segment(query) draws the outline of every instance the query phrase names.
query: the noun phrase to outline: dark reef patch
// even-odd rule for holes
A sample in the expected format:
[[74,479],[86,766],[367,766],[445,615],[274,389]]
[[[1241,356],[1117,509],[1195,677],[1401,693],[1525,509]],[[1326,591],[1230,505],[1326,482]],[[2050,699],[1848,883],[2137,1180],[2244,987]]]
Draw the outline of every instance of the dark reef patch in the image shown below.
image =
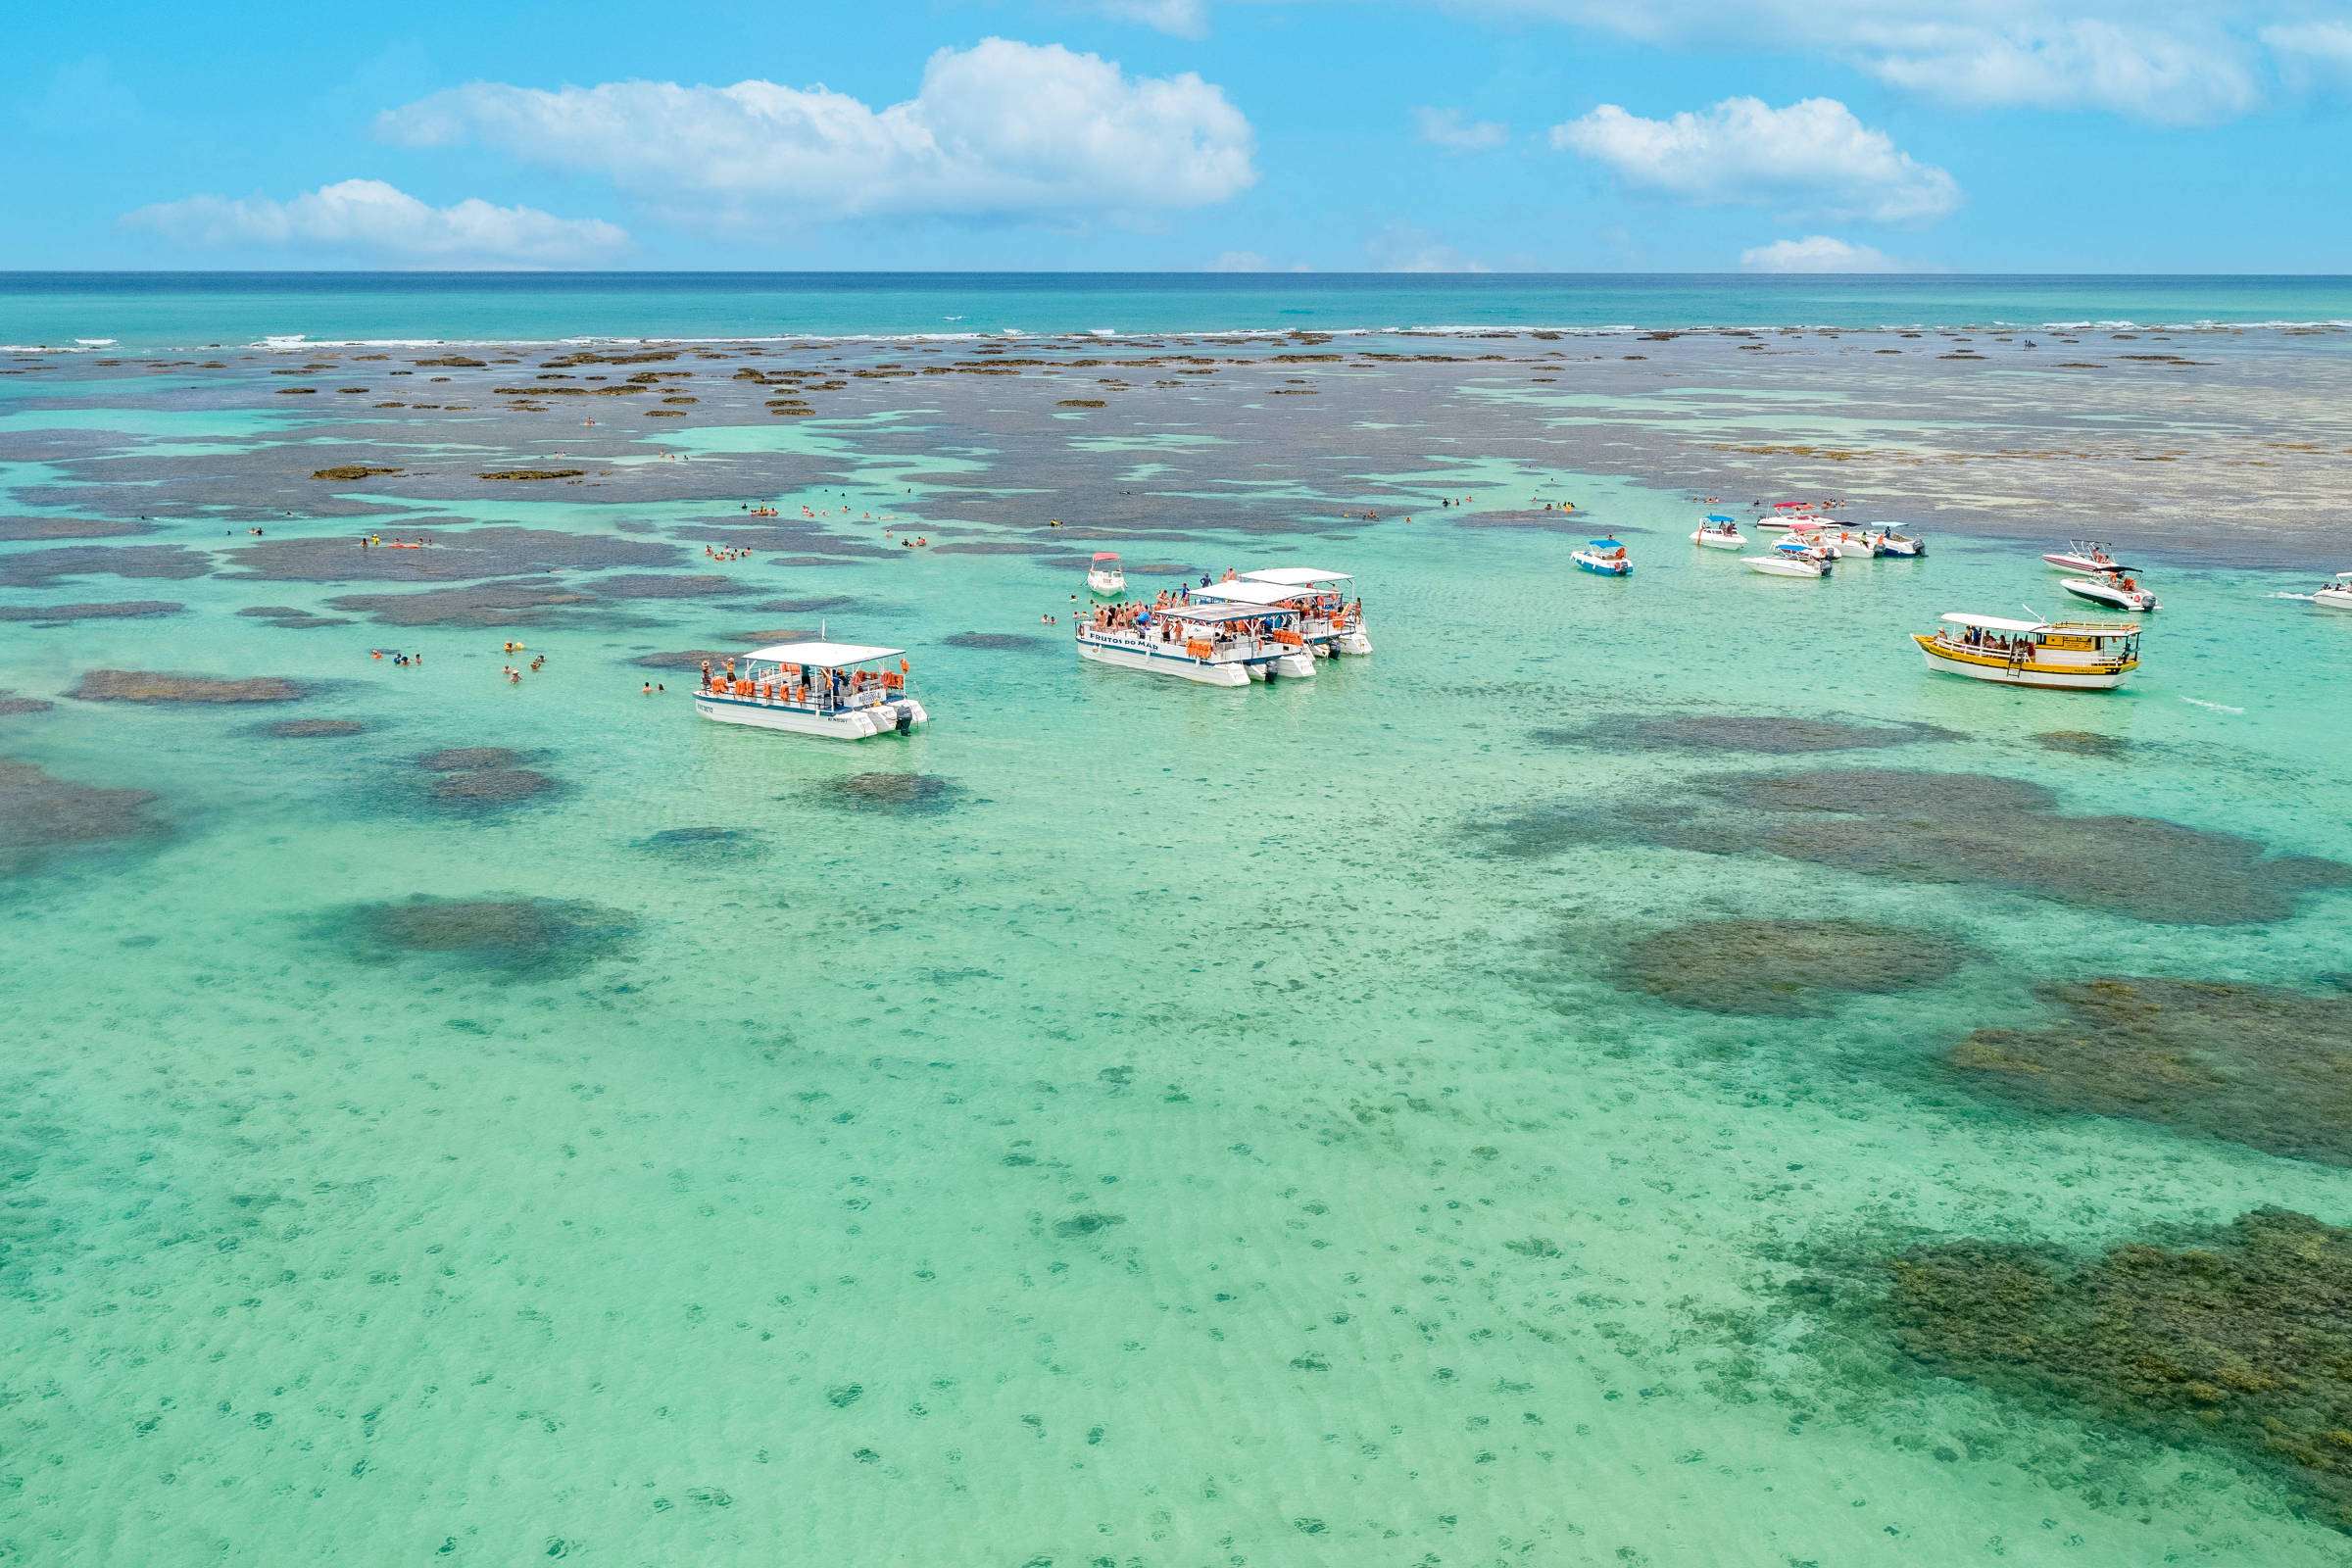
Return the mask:
[[726,660],[740,657],[741,649],[712,650],[696,649],[654,653],[635,658],[630,662],[637,666],[658,670],[684,670],[699,673],[703,662],[708,662],[715,668],[722,667]]
[[2082,816],[2060,813],[2055,794],[2034,783],[1987,775],[1856,769],[1774,774],[1720,773],[1693,778],[1666,797],[1631,803],[1557,803],[1484,827],[1494,854],[1533,858],[1588,845],[1630,842],[1716,855],[1763,853],[1859,874],[1932,885],[1978,884],[2057,900],[2156,922],[2197,924],[2252,923],[2286,918],[2305,893],[2352,884],[2352,865],[2308,856],[2270,857],[2254,839],[2137,816]]
[[1544,745],[1589,747],[1608,751],[1637,752],[1660,751],[1732,752],[1764,755],[1793,755],[1966,739],[1961,733],[1932,724],[1909,722],[1856,722],[1780,715],[1725,714],[1658,715],[1620,714],[1601,717],[1580,728],[1536,730],[1531,737]]
[[817,799],[824,804],[844,809],[900,814],[929,814],[952,809],[965,798],[966,792],[951,780],[931,774],[873,771],[846,775],[821,781],[813,787]]
[[629,600],[699,598],[745,592],[745,586],[735,579],[715,574],[689,575],[620,574],[596,580],[587,585],[601,598]]
[[156,531],[155,525],[147,522],[70,517],[0,516],[0,542],[116,537],[138,535]]
[[635,848],[688,864],[723,864],[758,860],[770,853],[771,846],[763,836],[746,829],[709,826],[662,830],[635,842]]
[[47,700],[19,696],[11,688],[0,688],[0,716],[35,713],[50,710],[56,705]]
[[349,736],[365,732],[369,726],[359,720],[328,718],[306,718],[274,721],[255,726],[250,733],[270,738],[328,738]]
[[357,535],[273,540],[233,550],[227,554],[228,576],[271,581],[323,582],[368,581],[447,583],[540,573],[554,569],[584,570],[617,566],[662,567],[676,564],[680,552],[669,544],[510,525],[442,529],[408,523],[395,526],[398,534],[412,527],[431,542],[424,548],[363,547]]
[[106,603],[87,603],[46,606],[0,606],[0,621],[21,621],[61,623],[91,619],[159,617],[179,612],[186,608],[183,603],[164,601],[130,601]]
[[2034,737],[2036,744],[2049,751],[2107,760],[2116,760],[2128,756],[2133,748],[2131,742],[2123,738],[2076,729],[2036,733]]
[[976,632],[962,632],[940,639],[945,646],[965,649],[1005,652],[1040,653],[1052,651],[1052,645],[1044,638],[1022,634]]
[[2352,1167],[2352,1014],[2341,996],[2315,996],[2270,987],[2132,977],[2040,985],[2035,994],[2066,1016],[2046,1028],[1978,1030],[1950,1053],[1949,1061],[1974,1092],[2047,1113],[2080,1113],[2149,1121],[2185,1135],[2236,1142],[2276,1155]]
[[442,806],[467,810],[492,810],[526,802],[558,790],[560,781],[532,769],[487,767],[445,774],[433,783],[431,797]]
[[44,587],[63,577],[85,575],[111,575],[127,578],[182,580],[205,576],[214,568],[211,556],[175,545],[146,546],[79,546],[0,556],[0,585],[19,587]]
[[341,596],[327,601],[329,608],[368,614],[379,624],[413,627],[435,625],[485,627],[548,623],[572,607],[595,604],[590,596],[550,577],[427,590],[414,593]]
[[525,759],[521,752],[500,747],[479,746],[444,749],[420,756],[415,760],[420,768],[437,772],[454,772],[512,767]]
[[833,595],[808,598],[765,601],[751,608],[760,612],[783,614],[809,614],[841,610],[858,603],[853,596]]
[[264,619],[278,629],[305,630],[354,624],[351,619],[340,617],[322,617],[310,611],[296,607],[268,606],[243,608],[236,612],[239,617]]
[[86,672],[68,696],[82,701],[121,701],[150,704],[212,704],[296,701],[308,695],[308,688],[297,682],[279,677],[223,678],[156,672],[99,669]]
[[616,950],[633,934],[634,920],[624,912],[581,902],[541,900],[455,901],[420,898],[405,903],[362,906],[334,922],[330,937],[355,937],[362,956],[381,962],[403,956],[428,956],[470,966],[520,975],[544,976],[576,970]]
[[15,876],[36,870],[56,854],[78,847],[92,847],[156,836],[163,830],[147,809],[159,797],[147,790],[95,787],[58,778],[36,765],[0,760],[0,875]]
[[1965,952],[1958,940],[1936,934],[1841,919],[1729,919],[1690,922],[1634,942],[1621,960],[1618,983],[1679,1007],[1732,1015],[1802,1016],[1823,1012],[1842,995],[1898,993],[1938,983],[1958,971]]
[[1916,1368],[1994,1391],[2031,1408],[2119,1429],[2173,1446],[2212,1446],[2279,1477],[2306,1494],[2328,1524],[2352,1530],[2352,1232],[2275,1206],[2253,1210],[2228,1225],[2177,1228],[2085,1260],[2052,1248],[1965,1240],[1914,1248],[1886,1263],[1892,1288],[1861,1310]]

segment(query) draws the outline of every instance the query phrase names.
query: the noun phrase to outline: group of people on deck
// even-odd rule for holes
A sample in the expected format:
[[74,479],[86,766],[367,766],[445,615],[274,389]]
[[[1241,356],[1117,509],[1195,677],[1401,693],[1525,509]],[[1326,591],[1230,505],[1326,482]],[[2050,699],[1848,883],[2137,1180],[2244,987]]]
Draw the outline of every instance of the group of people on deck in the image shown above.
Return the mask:
[[2021,649],[2025,658],[2031,659],[2035,643],[2031,637],[2023,635],[2013,638],[1976,626],[1969,626],[1962,640],[1965,645],[2008,657],[2016,656]]
[[903,688],[907,667],[903,659],[898,673],[804,664],[782,664],[766,676],[754,678],[748,673],[739,681],[734,659],[727,659],[717,673],[709,659],[702,662],[702,690],[707,694],[749,696],[760,700],[834,708],[854,707],[858,696]]

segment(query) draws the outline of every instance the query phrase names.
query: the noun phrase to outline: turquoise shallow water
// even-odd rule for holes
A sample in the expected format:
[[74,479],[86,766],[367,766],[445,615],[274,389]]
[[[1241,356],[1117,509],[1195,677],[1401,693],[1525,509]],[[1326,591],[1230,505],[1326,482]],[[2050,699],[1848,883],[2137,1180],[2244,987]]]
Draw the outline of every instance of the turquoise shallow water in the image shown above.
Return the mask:
[[[1726,768],[1910,767],[2039,780],[2073,812],[2128,812],[2251,837],[2275,852],[2351,857],[2352,742],[2335,722],[2352,624],[2273,595],[2307,582],[2219,566],[2168,570],[2141,679],[2113,699],[2004,692],[1926,673],[1903,635],[1947,610],[2061,609],[2053,574],[2011,544],[1946,536],[1925,561],[1851,564],[1828,584],[1762,579],[1684,542],[1696,507],[1606,476],[1524,468],[1457,437],[1428,466],[1486,505],[1566,493],[1634,548],[1630,582],[1566,569],[1582,534],[1421,511],[1323,539],[1243,535],[1172,508],[1166,560],[1203,569],[1303,560],[1357,572],[1379,651],[1299,683],[1219,692],[1081,665],[1041,613],[1065,611],[1074,573],[1023,555],[897,552],[816,565],[684,561],[809,612],[641,600],[622,622],[289,631],[233,612],[381,589],[219,575],[126,585],[188,606],[165,620],[0,627],[0,686],[53,698],[95,667],[294,675],[322,685],[298,705],[149,708],[78,702],[0,720],[0,749],[79,783],[157,790],[171,836],[0,883],[8,1054],[0,1548],[28,1563],[394,1561],[1188,1563],[2337,1563],[2345,1548],[2270,1479],[2217,1452],[2163,1450],[1895,1367],[1820,1359],[1782,1305],[1782,1246],[1864,1234],[2025,1235],[2082,1245],[2273,1202],[2341,1221],[2344,1173],[2124,1121],[2032,1118],[1958,1094],[1934,1063],[1972,1028],[2036,1019],[2036,979],[2145,972],[2310,986],[2352,952],[2352,896],[2320,892],[2271,923],[2159,924],[2046,897],[1612,842],[1519,856],[1494,826],[1561,803],[1596,822]],[[1705,916],[1841,917],[1948,932],[1970,955],[1950,980],[1801,1019],[1680,1011],[1615,983],[1632,939]],[[906,647],[935,723],[916,737],[846,750],[701,724],[632,658],[823,619],[830,633]],[[585,901],[625,915],[627,936],[516,973],[369,947],[353,908],[415,897]],[[1918,721],[1966,738],[1797,759],[1614,752],[1538,738],[1598,718],[1717,711]],[[852,421],[662,432],[668,450],[814,452],[844,477],[780,498],[785,511],[906,507],[912,467]],[[514,748],[562,790],[485,816],[435,808],[418,755],[471,744]],[[602,537],[711,513],[538,494],[469,514]],[[845,808],[835,784],[873,769],[946,780],[922,810]],[[1068,423],[1031,436],[1119,467],[1166,449]],[[1031,488],[1028,457],[971,446],[952,455],[962,483]],[[2125,762],[2049,752],[2033,736],[2061,727],[2128,741]],[[249,726],[290,715],[367,722],[351,737],[270,739]],[[508,635],[550,662],[519,687],[499,678]],[[716,826],[745,836],[679,853],[656,835]],[[349,536],[348,522],[287,518],[269,537]],[[225,549],[248,542],[191,522],[157,538]],[[954,646],[968,631],[1039,638],[1038,648]],[[87,579],[10,602],[112,597]],[[265,435],[227,420],[164,434]]]

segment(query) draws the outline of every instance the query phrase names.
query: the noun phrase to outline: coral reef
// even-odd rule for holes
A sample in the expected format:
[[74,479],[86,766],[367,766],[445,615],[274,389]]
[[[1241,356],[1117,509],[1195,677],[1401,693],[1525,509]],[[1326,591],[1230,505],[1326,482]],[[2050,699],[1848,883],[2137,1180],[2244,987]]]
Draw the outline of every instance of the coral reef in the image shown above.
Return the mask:
[[162,830],[147,809],[159,797],[147,790],[93,787],[58,778],[36,765],[0,759],[0,876],[20,875],[39,868],[55,854],[68,849],[155,836]]
[[1680,1007],[1726,1014],[1793,1016],[1820,1013],[1842,995],[1901,992],[1935,984],[1956,972],[1966,953],[1962,943],[1949,936],[1842,919],[1729,919],[1690,922],[1634,942],[1620,962],[1619,983]]
[[68,697],[85,701],[122,701],[152,704],[205,704],[299,701],[309,690],[298,682],[279,677],[224,678],[156,672],[101,669],[86,671]]

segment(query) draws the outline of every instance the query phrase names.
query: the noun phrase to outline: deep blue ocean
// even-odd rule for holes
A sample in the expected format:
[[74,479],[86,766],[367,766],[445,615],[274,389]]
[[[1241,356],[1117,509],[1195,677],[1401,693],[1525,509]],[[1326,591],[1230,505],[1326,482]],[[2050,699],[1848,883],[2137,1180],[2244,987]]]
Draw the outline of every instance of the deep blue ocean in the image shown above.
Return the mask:
[[235,346],[284,338],[327,342],[556,341],[578,338],[739,339],[1018,332],[1032,334],[1522,328],[1845,327],[2280,324],[2352,322],[2352,276],[2261,276],[1548,274],[867,273],[459,273],[347,272],[0,273],[0,345],[140,352]]

